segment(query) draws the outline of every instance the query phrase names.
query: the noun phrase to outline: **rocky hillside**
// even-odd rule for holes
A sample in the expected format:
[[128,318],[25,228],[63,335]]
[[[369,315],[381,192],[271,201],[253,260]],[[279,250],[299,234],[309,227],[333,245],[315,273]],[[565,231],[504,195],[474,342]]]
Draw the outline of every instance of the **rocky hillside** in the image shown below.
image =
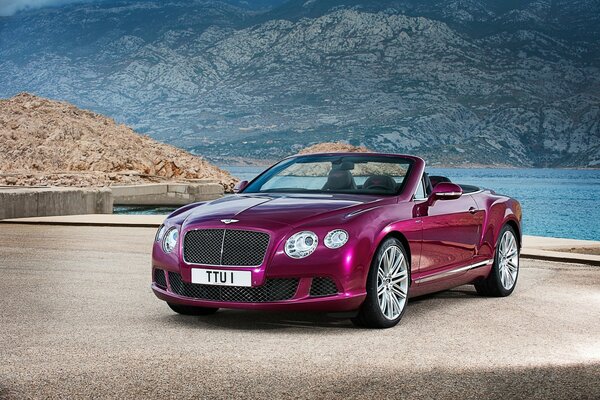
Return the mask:
[[333,152],[370,152],[371,150],[363,146],[354,146],[346,143],[340,142],[328,142],[324,143],[319,143],[302,149],[298,154],[324,153]]
[[68,103],[54,101],[23,93],[7,100],[0,100],[0,141],[2,148],[0,155],[0,184],[75,186],[100,186],[116,184],[130,184],[165,181],[179,181],[199,179],[217,180],[230,192],[235,182],[232,176],[197,156],[138,134],[125,125],[117,124],[111,119],[92,112],[80,109]]
[[600,167],[600,3],[596,0],[374,0],[320,0],[260,1],[260,10],[247,6],[253,2],[109,0],[24,12],[0,20],[0,96],[7,97],[24,90],[67,101],[109,116],[151,136],[216,160],[281,158],[313,143],[342,140],[378,151],[412,153],[425,157],[431,164],[456,165],[474,164],[567,167]]

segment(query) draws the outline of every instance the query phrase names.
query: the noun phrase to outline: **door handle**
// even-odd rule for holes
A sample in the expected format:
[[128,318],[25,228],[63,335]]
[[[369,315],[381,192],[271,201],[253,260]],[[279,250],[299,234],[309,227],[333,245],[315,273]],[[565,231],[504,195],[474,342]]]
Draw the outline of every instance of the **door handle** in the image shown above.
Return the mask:
[[470,207],[469,209],[469,213],[474,214],[478,211],[475,207]]

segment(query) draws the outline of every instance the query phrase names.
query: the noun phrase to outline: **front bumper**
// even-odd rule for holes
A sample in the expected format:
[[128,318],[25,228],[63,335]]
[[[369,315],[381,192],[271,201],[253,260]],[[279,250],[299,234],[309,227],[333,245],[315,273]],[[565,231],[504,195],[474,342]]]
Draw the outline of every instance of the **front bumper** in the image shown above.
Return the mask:
[[331,295],[315,297],[311,295],[311,287],[313,278],[300,278],[295,294],[287,300],[254,302],[250,301],[239,302],[239,301],[219,301],[189,297],[175,293],[169,282],[166,288],[158,286],[154,281],[151,287],[154,293],[159,299],[172,303],[193,306],[216,308],[245,309],[251,310],[296,311],[337,312],[353,311],[358,309],[364,300],[366,295],[365,293],[344,292]]
[[[187,233],[195,229],[223,229],[223,223],[204,222],[200,224],[187,225],[180,234],[179,249],[170,253],[163,253],[159,242],[154,243],[152,263],[153,271],[160,270],[165,271],[165,276],[158,285],[154,275],[152,290],[158,298],[171,303],[203,307],[266,310],[295,310],[333,312],[343,312],[357,310],[366,297],[365,284],[371,253],[369,240],[355,238],[339,249],[330,249],[321,244],[308,258],[294,259],[286,255],[284,249],[285,239],[290,233],[290,227],[286,225],[277,226],[269,230],[259,230],[270,234],[270,240],[261,264],[253,266],[220,265],[221,259],[213,265],[188,263],[184,256],[183,244]],[[251,271],[251,287],[234,289],[224,286],[215,290],[215,285],[197,285],[192,283],[192,272],[194,268],[202,269]],[[334,291],[315,296],[312,289],[317,279],[329,279],[335,283]],[[259,221],[249,221],[244,225],[236,226],[236,231],[260,231],[254,227],[260,225]],[[320,229],[315,228],[316,233],[324,237],[327,231],[331,229],[329,225]],[[221,248],[221,258],[224,254],[235,255],[230,244],[226,253]],[[292,289],[284,281],[296,280]],[[221,242],[221,247],[227,246],[225,236]]]

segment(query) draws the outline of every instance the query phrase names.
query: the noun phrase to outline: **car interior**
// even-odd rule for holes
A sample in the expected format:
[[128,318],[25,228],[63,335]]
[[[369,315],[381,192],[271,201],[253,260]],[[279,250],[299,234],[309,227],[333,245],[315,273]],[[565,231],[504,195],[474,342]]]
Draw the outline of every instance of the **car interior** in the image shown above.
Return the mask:
[[349,170],[333,169],[329,172],[327,180],[322,190],[352,190],[357,188],[354,178]]
[[[380,192],[384,192],[392,194],[397,192],[401,185],[392,176],[381,174],[374,174],[374,175],[355,177],[349,169],[345,169],[335,168],[330,171],[328,175],[327,180],[322,189],[326,191],[340,191],[361,189],[366,190],[370,190]],[[361,184],[357,184],[356,179],[364,182]]]
[[[327,180],[322,189],[326,191],[353,190],[358,189],[378,191],[382,191],[390,193],[396,193],[402,184],[397,182],[392,176],[380,174],[368,176],[363,184],[357,184],[351,170],[343,165],[342,166],[331,170],[328,175]],[[424,172],[423,183],[427,197],[432,193],[434,187],[440,183],[445,182],[452,182],[449,178],[443,176],[431,175]],[[463,193],[472,193],[481,189],[471,185],[459,185],[463,189]]]

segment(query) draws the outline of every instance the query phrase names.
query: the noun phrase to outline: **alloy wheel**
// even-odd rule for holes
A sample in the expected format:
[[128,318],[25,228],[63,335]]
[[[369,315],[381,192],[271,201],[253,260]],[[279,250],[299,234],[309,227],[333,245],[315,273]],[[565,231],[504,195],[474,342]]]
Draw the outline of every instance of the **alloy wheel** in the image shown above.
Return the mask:
[[394,320],[400,316],[405,306],[408,290],[408,263],[402,251],[399,247],[392,245],[386,249],[379,262],[377,274],[377,296],[380,309],[383,315],[389,320]]
[[519,255],[517,243],[514,235],[511,230],[507,230],[502,237],[500,241],[498,257],[499,255],[498,265],[501,283],[505,290],[509,290],[515,285],[519,267]]

